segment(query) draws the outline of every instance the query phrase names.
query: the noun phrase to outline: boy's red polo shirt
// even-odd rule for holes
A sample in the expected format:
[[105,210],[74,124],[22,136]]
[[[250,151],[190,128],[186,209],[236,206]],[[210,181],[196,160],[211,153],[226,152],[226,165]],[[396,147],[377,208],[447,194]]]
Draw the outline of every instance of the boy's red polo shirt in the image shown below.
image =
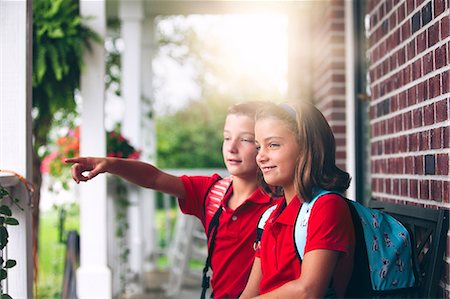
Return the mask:
[[[333,278],[333,285],[339,298],[343,296],[352,270],[355,239],[353,226],[349,209],[344,199],[334,194],[327,194],[319,198],[315,203],[311,211],[307,231],[307,239],[305,247],[305,253],[315,249],[325,249],[343,252],[339,259]],[[261,260],[262,279],[260,285],[260,293],[263,294],[275,289],[288,282],[299,278],[301,274],[301,263],[296,251],[293,238],[295,223],[301,204],[296,196],[287,207],[285,201],[278,206],[267,221],[265,226],[260,248],[256,254]]]
[[[269,196],[258,189],[238,208],[234,211],[226,207],[233,190],[232,184],[229,191],[223,200],[221,205],[223,210],[219,220],[219,225],[215,241],[215,246],[211,263],[213,271],[211,284],[214,292],[214,298],[218,299],[223,298],[237,298],[244,289],[248,279],[254,259],[255,252],[253,246],[256,236],[256,227],[261,215],[273,202]],[[209,188],[220,176],[214,174],[212,177],[196,176],[181,176],[186,190],[186,199],[179,199],[179,205],[183,213],[194,215],[200,219],[204,227],[207,227],[205,221],[205,212],[204,202],[205,195]]]

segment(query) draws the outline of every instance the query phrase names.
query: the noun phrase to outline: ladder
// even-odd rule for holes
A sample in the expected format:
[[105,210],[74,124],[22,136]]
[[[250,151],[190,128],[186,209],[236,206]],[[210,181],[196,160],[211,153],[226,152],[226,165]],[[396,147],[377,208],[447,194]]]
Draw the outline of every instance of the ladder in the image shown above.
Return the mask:
[[[198,287],[201,288],[202,272],[203,264],[207,256],[207,250],[206,237],[203,226],[196,217],[178,212],[176,223],[174,231],[174,236],[171,242],[168,250],[169,272],[168,284],[166,285],[165,292],[167,297],[175,296],[179,294],[184,282],[189,279],[194,279],[196,284],[198,280]],[[193,268],[189,265],[190,261],[199,261],[201,266]]]

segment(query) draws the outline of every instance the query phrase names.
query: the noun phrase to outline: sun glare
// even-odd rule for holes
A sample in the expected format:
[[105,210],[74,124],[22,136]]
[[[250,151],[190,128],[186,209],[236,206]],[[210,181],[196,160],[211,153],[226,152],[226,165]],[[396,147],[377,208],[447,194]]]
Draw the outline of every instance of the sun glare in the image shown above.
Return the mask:
[[253,73],[255,77],[273,80],[281,91],[286,88],[285,78],[287,69],[287,27],[286,20],[283,16],[269,15],[237,15],[225,18],[223,24],[219,33],[222,37],[222,44],[230,48],[231,55],[229,58],[229,66],[235,68],[235,72]]
[[[157,23],[159,30],[170,36],[175,36],[177,32],[176,28],[191,28],[201,39],[214,43],[215,57],[214,61],[219,66],[220,70],[230,78],[245,78],[256,88],[262,86],[273,89],[278,94],[285,94],[287,89],[287,41],[288,21],[285,15],[260,14],[256,15],[245,14],[237,15],[206,15],[174,16],[160,19]],[[186,65],[177,67],[173,60],[167,59],[169,49],[160,49],[159,53],[154,62],[154,66],[156,85],[156,106],[163,101],[165,106],[170,105],[175,109],[181,107],[188,99],[197,98],[201,94],[194,88],[188,86],[192,83],[192,67]]]

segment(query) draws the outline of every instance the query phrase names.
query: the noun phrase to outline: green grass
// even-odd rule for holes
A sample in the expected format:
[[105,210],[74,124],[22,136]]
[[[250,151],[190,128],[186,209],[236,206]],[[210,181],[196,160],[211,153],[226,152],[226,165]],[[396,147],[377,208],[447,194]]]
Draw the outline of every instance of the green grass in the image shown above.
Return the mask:
[[[51,209],[51,210],[41,213],[40,218],[39,243],[39,261],[38,284],[38,298],[60,298],[60,293],[62,288],[65,254],[65,242],[61,243],[59,239],[59,210]],[[79,231],[79,224],[78,209],[75,207],[69,207],[67,212],[64,230],[66,232],[70,230],[75,230]],[[66,237],[64,233],[64,235],[64,240]]]

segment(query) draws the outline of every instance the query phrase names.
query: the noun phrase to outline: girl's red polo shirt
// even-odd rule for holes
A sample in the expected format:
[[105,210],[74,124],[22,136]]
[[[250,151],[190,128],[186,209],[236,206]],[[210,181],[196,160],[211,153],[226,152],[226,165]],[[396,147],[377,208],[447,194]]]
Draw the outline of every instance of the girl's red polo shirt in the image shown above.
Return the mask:
[[[325,249],[339,251],[345,253],[340,256],[333,277],[333,285],[338,296],[343,298],[352,270],[355,239],[353,226],[349,209],[343,198],[335,194],[327,194],[319,198],[315,203],[311,211],[307,231],[307,238],[305,248],[305,253],[317,249]],[[294,232],[294,226],[301,204],[296,196],[286,207],[285,199],[275,210],[266,223],[261,242],[261,246],[256,255],[260,257],[262,274],[262,279],[260,283],[260,293],[263,294],[275,289],[288,282],[299,278],[301,274],[301,262],[296,252],[293,238]]]
[[[214,298],[218,299],[223,298],[237,298],[242,292],[247,282],[254,259],[255,252],[253,248],[253,244],[256,238],[256,227],[261,215],[270,206],[274,204],[271,198],[260,190],[256,190],[240,207],[235,210],[227,208],[227,203],[232,193],[232,184],[229,191],[221,204],[223,211],[219,220],[219,225],[215,241],[215,246],[211,263],[213,271],[211,284],[214,292]],[[179,205],[183,213],[194,215],[201,220],[204,227],[207,227],[205,221],[205,211],[204,202],[205,195],[209,188],[219,178],[218,174],[211,177],[197,176],[181,176],[186,190],[186,199],[179,198]]]

